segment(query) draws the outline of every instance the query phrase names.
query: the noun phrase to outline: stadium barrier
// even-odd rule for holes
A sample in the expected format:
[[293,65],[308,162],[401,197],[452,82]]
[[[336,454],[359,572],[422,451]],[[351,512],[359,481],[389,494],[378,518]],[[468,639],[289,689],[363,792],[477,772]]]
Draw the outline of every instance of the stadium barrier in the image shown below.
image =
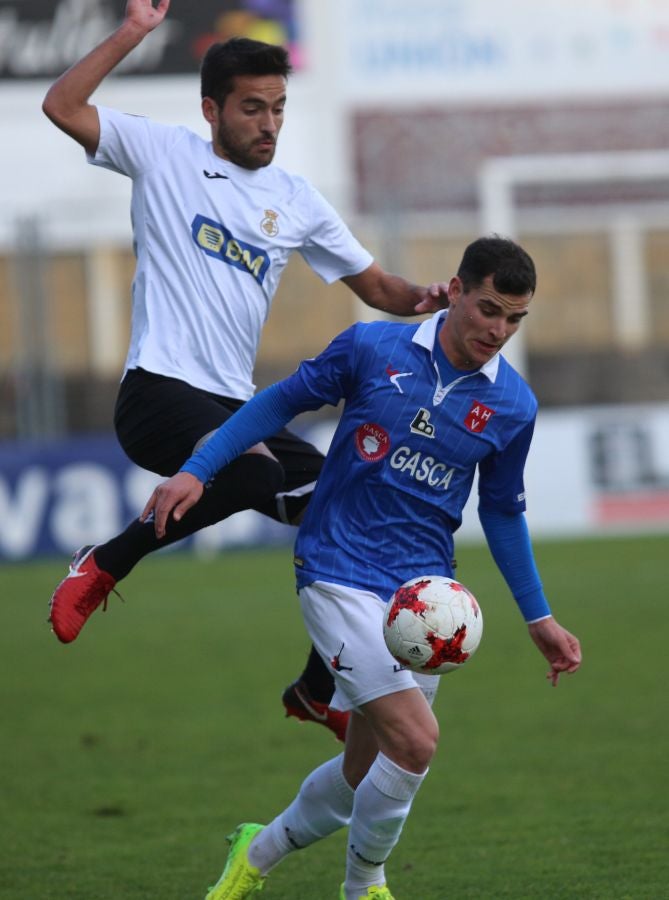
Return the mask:
[[[540,413],[526,470],[527,514],[529,526],[536,537],[596,535],[603,533],[669,530],[669,403],[553,410]],[[21,441],[0,443],[0,561],[21,561],[48,555],[68,555],[82,544],[102,542],[118,532],[141,511],[152,490],[161,479],[129,462],[111,435],[41,441]],[[187,548],[206,555],[227,548],[292,543],[294,530],[247,510],[169,549]],[[482,540],[476,513],[476,489],[466,506],[460,539]],[[304,437],[326,452],[335,423],[322,422],[302,431]]]

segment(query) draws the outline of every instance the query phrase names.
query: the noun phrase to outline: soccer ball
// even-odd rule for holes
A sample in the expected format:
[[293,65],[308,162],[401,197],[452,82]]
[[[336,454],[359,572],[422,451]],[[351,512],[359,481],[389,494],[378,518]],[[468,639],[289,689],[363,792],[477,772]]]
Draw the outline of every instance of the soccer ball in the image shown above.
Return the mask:
[[384,638],[390,653],[406,668],[421,674],[442,674],[460,668],[476,650],[481,640],[483,625],[482,612],[475,598],[465,586],[450,578],[434,574],[413,578],[398,588],[390,599],[384,618]]

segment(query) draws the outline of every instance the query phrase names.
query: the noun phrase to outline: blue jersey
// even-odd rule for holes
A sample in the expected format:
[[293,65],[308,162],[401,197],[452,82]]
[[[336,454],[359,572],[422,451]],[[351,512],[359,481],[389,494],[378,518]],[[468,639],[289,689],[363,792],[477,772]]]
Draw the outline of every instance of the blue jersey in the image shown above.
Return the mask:
[[518,374],[499,354],[480,369],[465,373],[453,368],[444,355],[436,336],[446,314],[442,311],[420,325],[382,322],[355,325],[337,337],[319,357],[303,362],[293,375],[257,395],[229,419],[182,468],[206,483],[216,472],[249,447],[274,433],[298,413],[345,400],[344,410],[297,538],[295,558],[298,588],[318,579],[358,587],[387,599],[401,583],[419,574],[452,574],[453,534],[457,529],[478,467],[479,513],[490,548],[527,622],[550,614],[533,558],[523,514],[525,508],[523,471],[538,408],[532,391]]
[[359,323],[338,336],[320,356],[302,363],[297,371],[279,386],[302,409],[345,401],[344,410],[297,538],[294,558],[299,588],[317,579],[355,586],[389,598],[398,585],[420,573],[452,575],[453,535],[459,525],[478,465],[480,508],[512,514],[525,510],[523,472],[538,407],[531,389],[499,354],[479,370],[465,374],[452,370],[453,380],[445,382],[434,349],[436,335],[443,318],[443,312],[417,326],[390,322]]

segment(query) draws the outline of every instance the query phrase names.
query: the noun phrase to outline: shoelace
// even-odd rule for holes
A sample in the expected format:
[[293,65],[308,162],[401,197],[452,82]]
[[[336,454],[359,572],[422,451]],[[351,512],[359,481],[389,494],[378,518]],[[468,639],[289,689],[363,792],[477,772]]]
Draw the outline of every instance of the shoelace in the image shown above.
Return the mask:
[[122,595],[114,587],[111,590],[107,592],[102,600],[97,599],[99,596],[99,592],[92,596],[83,599],[74,605],[74,609],[82,615],[87,615],[91,610],[95,610],[102,601],[102,611],[106,613],[109,596],[113,592],[123,603],[125,601]]

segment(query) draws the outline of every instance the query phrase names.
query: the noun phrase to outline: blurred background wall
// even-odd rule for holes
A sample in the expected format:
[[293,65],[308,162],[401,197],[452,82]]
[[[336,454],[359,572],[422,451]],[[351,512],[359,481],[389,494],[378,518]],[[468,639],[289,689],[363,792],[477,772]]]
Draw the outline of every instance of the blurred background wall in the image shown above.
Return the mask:
[[[173,0],[168,19],[99,90],[94,101],[208,133],[199,110],[198,60],[210,42],[237,33],[290,45],[295,67],[276,162],[309,178],[339,210],[384,267],[423,284],[453,275],[464,245],[479,233],[496,231],[517,237],[535,257],[540,286],[531,315],[507,349],[536,391],[542,410],[530,468],[530,519],[547,531],[591,531],[606,528],[669,528],[669,408],[669,154],[666,135],[669,110],[669,4],[636,0],[542,0],[540,16],[533,0],[465,0],[226,0]],[[133,260],[129,215],[130,182],[120,176],[87,166],[81,149],[47,122],[39,107],[50,82],[114,28],[125,3],[82,0],[0,0],[0,468],[0,557],[16,558],[74,542],[74,536],[91,528],[91,495],[81,489],[63,508],[62,465],[99,464],[91,447],[110,441],[114,399],[127,347]],[[291,371],[299,359],[317,352],[336,332],[370,312],[339,284],[327,288],[297,258],[286,271],[265,332],[255,378],[260,387]],[[98,540],[134,510],[146,483],[135,473],[131,492],[110,474],[113,506],[100,506]],[[40,489],[26,475],[44,474]],[[128,465],[119,457],[114,464],[125,473]]]

